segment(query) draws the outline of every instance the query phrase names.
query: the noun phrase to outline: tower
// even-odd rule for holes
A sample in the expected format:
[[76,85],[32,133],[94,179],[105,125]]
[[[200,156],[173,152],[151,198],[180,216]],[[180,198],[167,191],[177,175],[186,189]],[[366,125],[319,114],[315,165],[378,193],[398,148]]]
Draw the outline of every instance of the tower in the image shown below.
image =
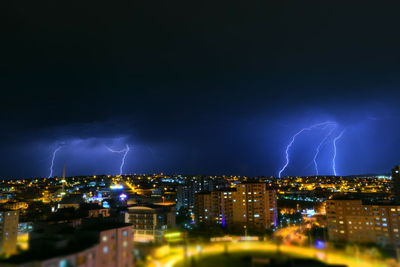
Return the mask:
[[63,180],[65,180],[66,176],[66,164],[64,164],[62,176]]
[[62,175],[62,181],[61,179],[62,185],[62,192],[65,192],[66,178],[66,164],[64,164]]

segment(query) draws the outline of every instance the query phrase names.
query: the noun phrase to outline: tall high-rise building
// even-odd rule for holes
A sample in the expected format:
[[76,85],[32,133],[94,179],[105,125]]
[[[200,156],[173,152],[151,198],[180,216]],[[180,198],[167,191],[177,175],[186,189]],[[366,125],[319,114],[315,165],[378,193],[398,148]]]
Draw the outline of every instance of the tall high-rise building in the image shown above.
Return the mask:
[[185,183],[187,184],[177,186],[177,190],[176,197],[177,197],[176,204],[177,202],[176,207],[178,211],[181,207],[189,209],[192,209],[194,205],[195,188],[194,187],[192,183]]
[[395,197],[395,201],[396,203],[400,203],[400,165],[396,165],[392,170],[392,176],[393,192]]
[[212,201],[211,192],[202,192],[195,195],[195,209],[194,207],[195,220],[196,224],[207,224],[213,222],[214,222],[215,214],[212,213],[212,206],[216,203],[212,203]]
[[362,200],[350,199],[347,197],[337,196],[332,199],[328,200],[326,205],[328,233],[329,239],[332,241],[355,242],[360,243],[376,243],[385,246],[396,246],[400,245],[400,205],[388,203],[363,203]]
[[220,224],[225,227],[253,230],[261,230],[268,229],[276,225],[277,213],[275,191],[267,188],[265,183],[242,183],[234,190],[227,189],[210,192],[204,192],[196,195],[195,213],[196,223],[201,224],[213,223]]
[[0,211],[0,255],[11,255],[16,253],[17,249],[17,239],[18,231],[19,215],[19,211]]
[[233,222],[238,226],[248,229],[267,229],[277,225],[277,204],[275,191],[267,188],[265,183],[245,183],[238,185],[237,190],[233,195]]
[[194,211],[195,215],[195,220],[197,224],[201,224],[214,223],[220,224],[225,227],[232,225],[233,212],[232,207],[232,195],[235,191],[230,189],[226,189],[224,190],[220,190],[209,192],[204,192],[196,194],[196,203]]
[[224,178],[217,177],[196,176],[188,178],[183,185],[179,185],[177,188],[177,201],[176,199],[177,204],[176,207],[178,211],[182,207],[192,210],[194,208],[195,200],[195,194],[202,192],[209,192],[223,188],[227,187],[228,185]]
[[220,190],[211,192],[211,197],[213,205],[212,204],[211,210],[215,217],[214,219],[217,223],[223,225],[221,226],[226,227],[233,224],[233,195],[235,192],[235,190],[227,189],[223,189],[225,190]]

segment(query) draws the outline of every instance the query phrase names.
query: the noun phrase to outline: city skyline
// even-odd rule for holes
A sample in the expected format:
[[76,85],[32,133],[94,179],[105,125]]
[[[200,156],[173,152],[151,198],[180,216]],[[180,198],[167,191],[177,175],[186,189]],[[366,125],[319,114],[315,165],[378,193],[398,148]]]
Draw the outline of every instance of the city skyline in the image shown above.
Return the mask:
[[400,267],[400,67],[399,2],[352,1],[120,1],[3,1],[0,10],[1,33],[0,86],[0,267],[194,267],[198,266],[329,267]]

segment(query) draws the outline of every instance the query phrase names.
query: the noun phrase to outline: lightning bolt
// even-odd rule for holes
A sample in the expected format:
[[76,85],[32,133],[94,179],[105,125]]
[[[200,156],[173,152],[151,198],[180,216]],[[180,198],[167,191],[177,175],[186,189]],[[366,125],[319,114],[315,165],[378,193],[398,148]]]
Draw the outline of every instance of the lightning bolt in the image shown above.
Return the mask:
[[336,167],[336,162],[337,148],[336,143],[343,135],[345,131],[346,130],[342,130],[339,135],[334,138],[333,143],[334,151],[333,155],[332,164],[333,171],[335,176],[337,176]]
[[284,165],[280,170],[278,174],[278,177],[281,178],[281,176],[282,172],[286,169],[290,162],[289,151],[296,139],[296,137],[303,133],[303,132],[312,130],[312,129],[324,126],[332,125],[336,125],[336,123],[334,122],[327,121],[321,123],[315,124],[305,128],[303,128],[299,131],[293,135],[289,143],[286,147],[285,152],[286,157],[285,155],[286,160]]
[[119,154],[123,153],[123,156],[121,162],[119,175],[122,175],[123,171],[123,168],[125,164],[125,160],[127,155],[130,150],[130,148],[128,144],[127,143],[125,149],[119,150],[114,150],[108,147],[107,148],[110,152],[115,153],[119,153]]
[[125,165],[125,160],[128,153],[130,149],[131,148],[127,145],[129,144],[126,144],[126,148],[122,158],[122,160],[120,168],[120,175],[122,174],[122,170],[124,165]]
[[333,132],[337,127],[337,125],[336,124],[332,125],[334,124],[331,125],[335,127],[332,127],[331,129],[322,140],[319,144],[316,149],[316,152],[313,159],[314,164],[316,172],[316,175],[319,175],[318,165],[317,162],[317,158],[319,154],[321,146],[322,146],[329,137],[330,136],[331,136]]
[[62,145],[60,145],[53,151],[52,156],[50,168],[50,172],[48,178],[54,177],[53,176],[53,169],[56,156],[57,152],[64,146]]

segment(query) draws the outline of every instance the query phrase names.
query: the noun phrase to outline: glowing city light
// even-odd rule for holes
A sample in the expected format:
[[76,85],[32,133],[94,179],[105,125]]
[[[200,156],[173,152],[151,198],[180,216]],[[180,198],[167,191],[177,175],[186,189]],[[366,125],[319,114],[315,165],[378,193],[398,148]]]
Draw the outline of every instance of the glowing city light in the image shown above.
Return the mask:
[[115,190],[120,190],[124,188],[123,185],[119,184],[112,184],[111,186],[110,184],[110,189]]
[[102,207],[105,208],[110,208],[110,206],[108,202],[106,201],[105,200],[102,204]]
[[169,233],[166,233],[164,236],[164,237],[169,238],[179,237],[183,234],[180,232],[173,232]]

